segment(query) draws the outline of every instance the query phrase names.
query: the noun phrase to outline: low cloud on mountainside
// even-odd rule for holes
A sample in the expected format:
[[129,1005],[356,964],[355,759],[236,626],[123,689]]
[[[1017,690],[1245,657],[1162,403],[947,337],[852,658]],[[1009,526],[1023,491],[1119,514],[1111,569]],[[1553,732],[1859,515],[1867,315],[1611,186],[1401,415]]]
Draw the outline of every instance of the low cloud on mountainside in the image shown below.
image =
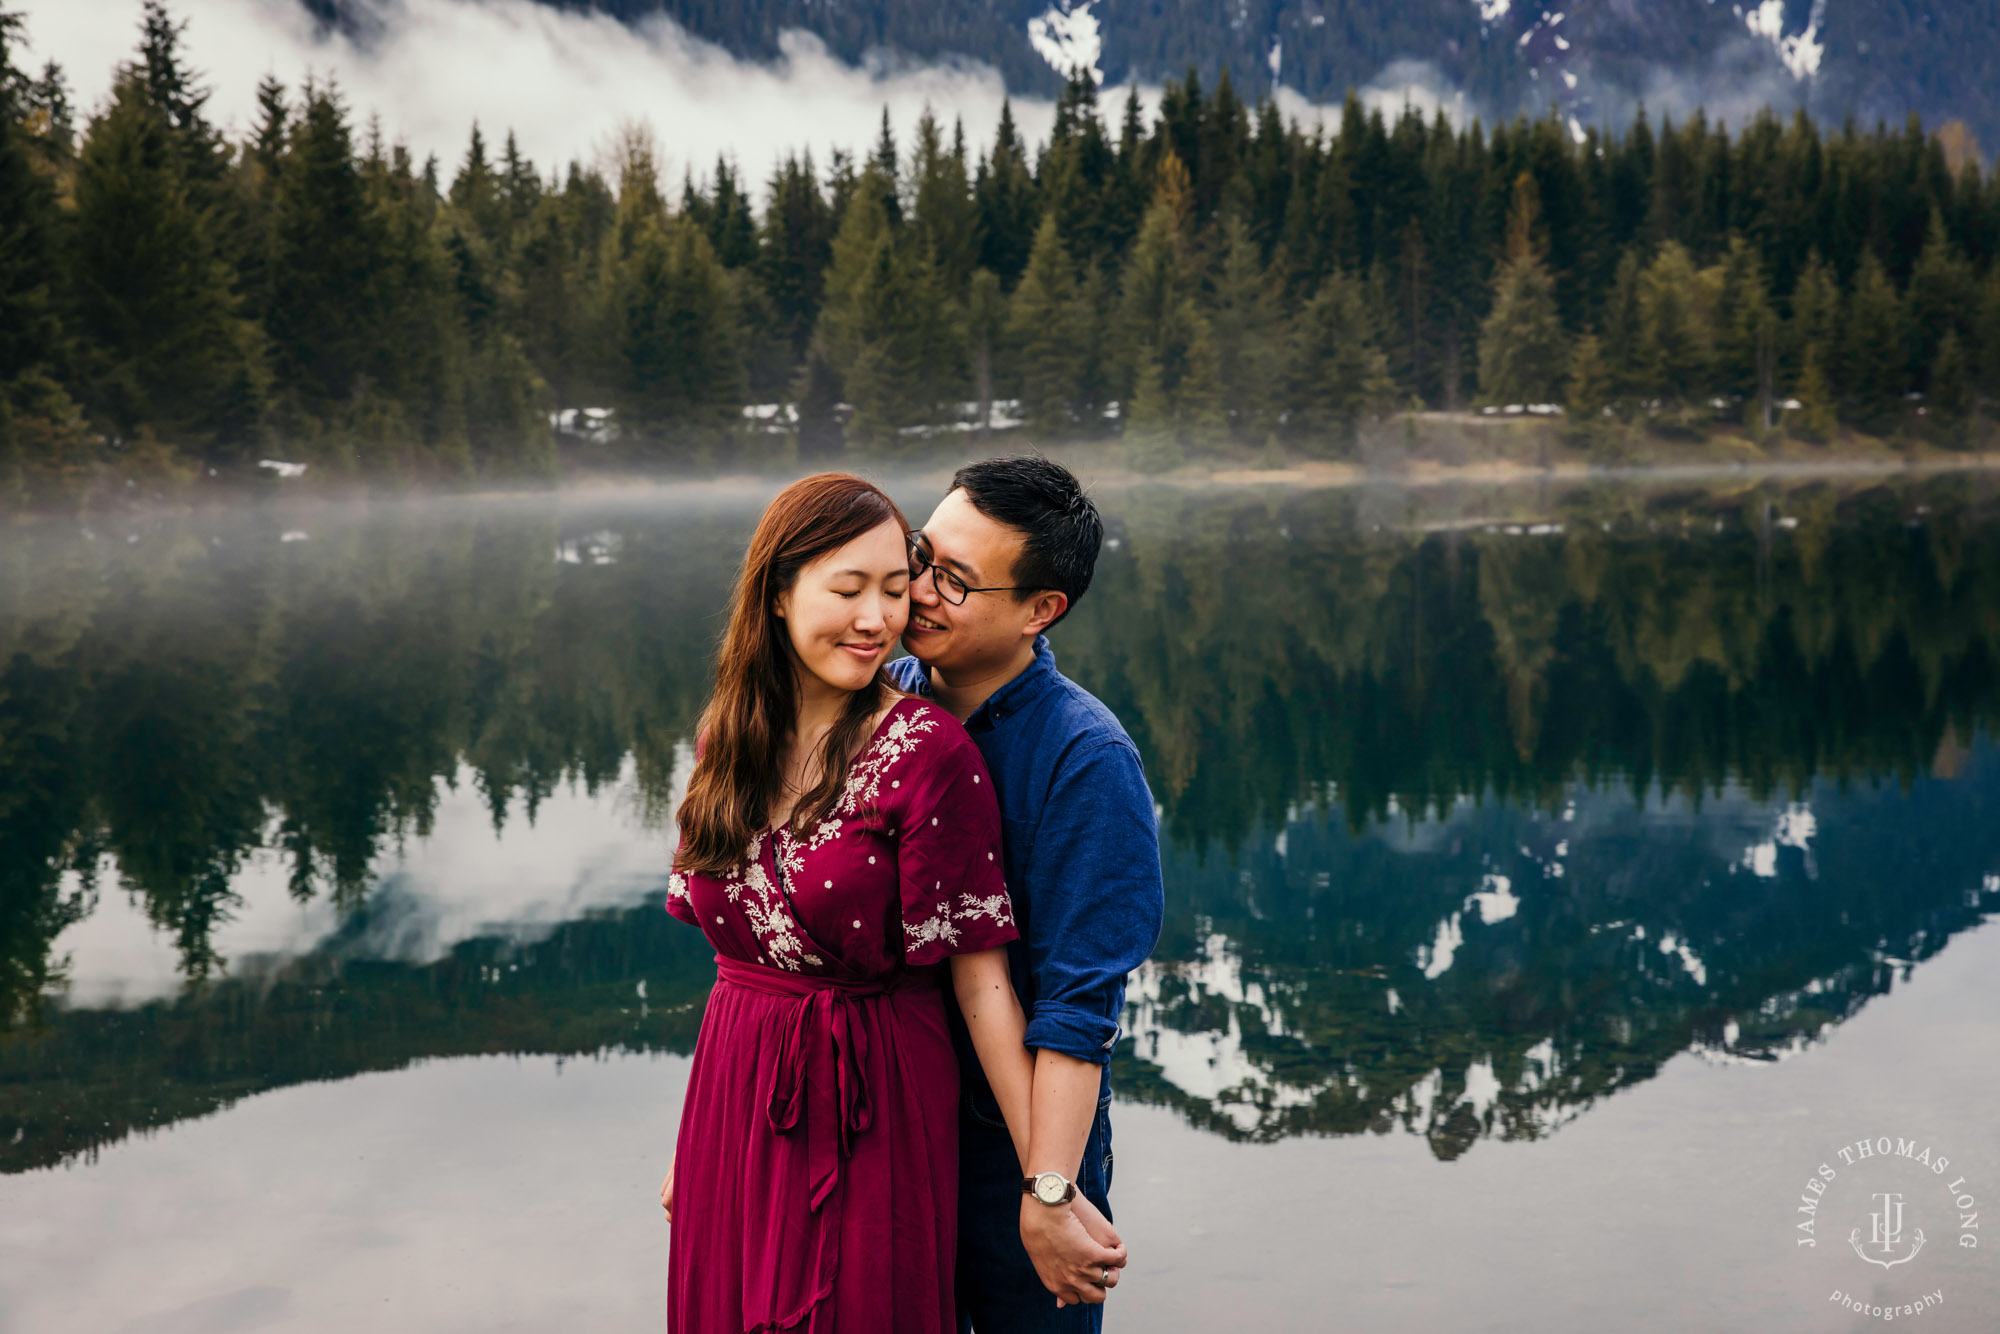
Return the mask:
[[[927,103],[942,117],[961,116],[974,143],[989,139],[1005,92],[998,74],[973,62],[921,65],[876,61],[857,68],[836,60],[810,35],[789,32],[780,38],[781,59],[767,66],[744,62],[659,17],[628,27],[604,15],[561,11],[525,0],[372,0],[362,39],[320,31],[298,0],[174,0],[173,13],[190,21],[185,48],[214,91],[210,112],[237,135],[254,125],[256,83],[271,73],[295,90],[310,76],[336,78],[358,123],[379,112],[386,137],[406,142],[418,156],[435,152],[448,172],[461,157],[475,117],[495,147],[508,128],[544,172],[573,158],[589,159],[627,120],[647,121],[657,132],[672,180],[686,167],[701,175],[721,153],[733,155],[755,186],[784,152],[810,147],[823,167],[832,147],[864,151],[875,138],[885,104],[903,144]],[[31,63],[60,61],[84,114],[107,94],[115,65],[131,58],[138,39],[139,0],[25,0]],[[1039,139],[1053,121],[1050,103],[1016,103],[1022,132]]]
[[[993,68],[970,60],[925,64],[883,55],[853,66],[831,55],[816,37],[796,30],[779,36],[780,59],[765,65],[738,58],[658,15],[630,27],[602,14],[559,10],[530,0],[366,0],[365,18],[350,33],[323,29],[297,0],[174,0],[172,13],[187,20],[186,53],[213,91],[210,114],[234,135],[246,134],[255,122],[255,86],[268,73],[296,91],[308,77],[336,79],[360,129],[378,113],[385,135],[454,168],[476,118],[495,147],[509,128],[544,173],[574,158],[589,160],[628,121],[646,122],[657,132],[671,180],[688,168],[699,176],[722,154],[732,155],[756,189],[782,154],[809,146],[823,167],[832,148],[863,152],[876,137],[885,105],[904,146],[926,104],[946,120],[960,116],[975,146],[989,142],[1006,91]],[[83,116],[106,97],[115,67],[134,55],[140,15],[139,0],[20,0],[26,11],[31,66],[51,58],[62,64]],[[1405,104],[1463,121],[1474,109],[1432,65],[1398,60],[1360,91],[1363,101],[1393,117]],[[1339,106],[1316,106],[1291,89],[1279,89],[1278,102],[1286,116],[1336,129]],[[1015,118],[1031,143],[1044,139],[1054,119],[1051,102],[1016,97]],[[1114,118],[1127,90],[1107,87],[1101,93],[1108,120]],[[1141,100],[1151,113],[1159,89],[1141,88]]]

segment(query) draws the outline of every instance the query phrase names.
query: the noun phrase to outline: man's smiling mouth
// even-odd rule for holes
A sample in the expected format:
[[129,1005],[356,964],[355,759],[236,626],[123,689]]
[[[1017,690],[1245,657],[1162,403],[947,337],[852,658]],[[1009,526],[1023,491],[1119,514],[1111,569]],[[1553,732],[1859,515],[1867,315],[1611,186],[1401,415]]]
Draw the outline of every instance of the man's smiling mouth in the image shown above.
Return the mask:
[[917,629],[941,631],[948,627],[930,620],[920,614],[912,614],[911,622]]

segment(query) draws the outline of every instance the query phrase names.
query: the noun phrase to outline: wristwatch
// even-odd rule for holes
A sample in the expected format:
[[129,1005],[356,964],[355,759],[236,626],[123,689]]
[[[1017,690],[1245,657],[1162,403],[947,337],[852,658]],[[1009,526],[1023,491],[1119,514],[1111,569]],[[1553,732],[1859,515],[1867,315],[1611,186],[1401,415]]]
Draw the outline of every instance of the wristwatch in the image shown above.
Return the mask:
[[1056,1172],[1050,1171],[1022,1178],[1022,1193],[1031,1196],[1041,1203],[1053,1207],[1066,1203],[1075,1198],[1077,1191],[1075,1184]]

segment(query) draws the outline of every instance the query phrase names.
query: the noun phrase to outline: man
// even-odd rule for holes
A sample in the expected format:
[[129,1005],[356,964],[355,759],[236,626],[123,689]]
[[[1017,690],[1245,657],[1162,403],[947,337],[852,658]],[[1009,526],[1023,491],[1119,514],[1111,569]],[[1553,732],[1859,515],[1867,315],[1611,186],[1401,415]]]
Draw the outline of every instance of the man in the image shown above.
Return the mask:
[[[1108,1219],[1112,1169],[1109,1070],[1128,973],[1144,961],[1159,937],[1164,910],[1155,809],[1136,747],[1109,709],[1058,671],[1045,635],[1088,589],[1102,538],[1102,521],[1072,474],[1044,458],[991,459],[958,470],[949,493],[912,540],[911,618],[903,640],[912,655],[889,667],[899,687],[930,697],[965,723],[994,777],[1003,817],[1005,873],[1022,939],[1008,947],[1013,981],[1027,1015],[1026,1042],[1036,1053],[1027,1162],[1021,1163],[976,1060],[963,1045],[958,1300],[961,1330],[990,1334],[1045,1330],[1096,1331],[1126,1253]],[[1072,1202],[1079,1193],[1096,1208],[1080,1212]]]

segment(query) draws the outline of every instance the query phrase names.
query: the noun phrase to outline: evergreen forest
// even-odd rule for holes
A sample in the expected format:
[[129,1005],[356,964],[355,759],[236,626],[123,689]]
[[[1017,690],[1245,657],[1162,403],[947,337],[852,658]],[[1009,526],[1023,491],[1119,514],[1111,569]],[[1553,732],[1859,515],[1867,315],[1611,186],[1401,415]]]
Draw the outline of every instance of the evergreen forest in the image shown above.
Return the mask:
[[1979,445],[2000,390],[2000,185],[1960,138],[1907,124],[1833,127],[1768,113],[1734,128],[1697,116],[1577,132],[1554,115],[1487,126],[1368,111],[1350,94],[1332,130],[1297,123],[1193,73],[1166,85],[1150,116],[1134,96],[1108,107],[1085,75],[1062,91],[1048,142],[1027,144],[1006,111],[986,148],[930,114],[900,143],[888,124],[865,152],[786,156],[758,186],[733,161],[667,180],[662,146],[636,126],[590,163],[532,164],[499,127],[474,127],[457,162],[417,161],[328,82],[259,84],[257,122],[239,142],[221,132],[184,50],[185,24],[155,0],[105,101],[80,110],[57,66],[32,67],[24,19],[0,13],[0,484],[10,504],[82,495],[111,477],[153,486],[256,474],[263,458],[304,462],[324,473],[429,480],[552,477],[570,457],[633,466],[727,468],[911,457],[978,430],[1036,443],[1119,437],[1141,468],[1237,448],[1346,458],[1367,426],[1401,412],[1560,406],[1566,436],[1605,457],[1637,436],[1696,441],[1718,430],[1828,444],[1845,433],[1952,449]]

